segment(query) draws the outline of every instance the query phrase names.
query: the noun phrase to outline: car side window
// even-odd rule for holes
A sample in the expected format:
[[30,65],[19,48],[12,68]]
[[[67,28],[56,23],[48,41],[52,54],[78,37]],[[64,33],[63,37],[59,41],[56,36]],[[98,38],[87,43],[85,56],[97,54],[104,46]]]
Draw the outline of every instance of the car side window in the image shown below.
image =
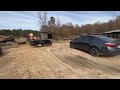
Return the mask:
[[94,41],[96,39],[93,37],[89,36],[85,38],[87,39],[85,40],[90,41]]
[[83,37],[85,36],[82,37],[82,36],[78,38],[74,41],[94,41],[96,39],[94,37],[88,36]]

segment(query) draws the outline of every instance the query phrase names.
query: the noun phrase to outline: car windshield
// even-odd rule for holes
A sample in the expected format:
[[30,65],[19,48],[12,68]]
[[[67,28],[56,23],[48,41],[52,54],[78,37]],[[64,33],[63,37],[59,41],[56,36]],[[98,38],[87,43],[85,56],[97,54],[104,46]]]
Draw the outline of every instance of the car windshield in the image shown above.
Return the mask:
[[72,40],[76,40],[81,37],[79,36],[74,37]]
[[111,42],[115,39],[112,38],[100,35],[97,36],[97,37],[102,40],[107,42]]

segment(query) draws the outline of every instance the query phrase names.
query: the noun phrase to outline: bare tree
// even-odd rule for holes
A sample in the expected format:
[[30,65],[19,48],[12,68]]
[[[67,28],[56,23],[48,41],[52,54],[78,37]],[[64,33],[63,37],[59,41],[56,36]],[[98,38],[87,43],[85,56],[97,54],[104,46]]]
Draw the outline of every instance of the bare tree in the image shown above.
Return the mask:
[[60,27],[61,26],[60,22],[61,23],[58,17],[56,23],[57,27]]
[[116,12],[113,12],[113,27],[115,30],[115,24]]
[[60,29],[59,29],[61,25],[60,23],[61,23],[58,17],[56,23],[58,34],[58,38],[60,38]]
[[39,11],[38,14],[39,22],[41,26],[46,25],[47,25],[47,11]]
[[[39,10],[38,15],[40,26],[40,31],[45,32],[43,31],[47,31],[47,11],[40,11]],[[43,35],[45,34],[41,34],[41,37],[43,40],[44,36]]]

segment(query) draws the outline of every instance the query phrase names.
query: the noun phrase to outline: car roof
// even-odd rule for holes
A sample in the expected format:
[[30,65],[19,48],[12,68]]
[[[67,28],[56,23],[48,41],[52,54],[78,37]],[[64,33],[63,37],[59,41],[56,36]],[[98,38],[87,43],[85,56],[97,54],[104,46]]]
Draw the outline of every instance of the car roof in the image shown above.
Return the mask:
[[82,37],[93,36],[104,36],[102,35],[82,35]]

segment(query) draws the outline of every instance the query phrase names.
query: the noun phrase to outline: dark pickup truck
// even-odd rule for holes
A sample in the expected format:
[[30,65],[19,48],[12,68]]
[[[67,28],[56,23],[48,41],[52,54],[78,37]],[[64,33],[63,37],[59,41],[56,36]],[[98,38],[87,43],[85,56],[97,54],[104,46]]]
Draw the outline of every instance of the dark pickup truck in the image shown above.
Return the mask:
[[48,40],[34,40],[30,41],[30,45],[33,46],[38,46],[51,45],[52,44],[51,40],[47,39]]

